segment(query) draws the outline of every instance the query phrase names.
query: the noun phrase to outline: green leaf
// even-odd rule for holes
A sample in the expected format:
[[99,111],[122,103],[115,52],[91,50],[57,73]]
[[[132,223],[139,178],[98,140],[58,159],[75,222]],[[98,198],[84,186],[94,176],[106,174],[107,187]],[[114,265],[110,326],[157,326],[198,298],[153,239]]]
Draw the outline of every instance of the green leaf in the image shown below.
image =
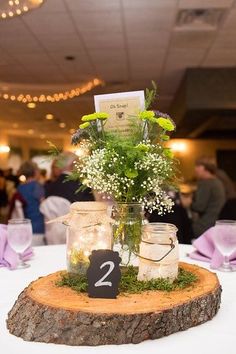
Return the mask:
[[128,169],[126,169],[125,172],[125,176],[132,179],[137,177],[138,175],[138,171],[130,168]]
[[171,138],[167,135],[162,135],[160,136],[161,140],[166,141],[167,141]]

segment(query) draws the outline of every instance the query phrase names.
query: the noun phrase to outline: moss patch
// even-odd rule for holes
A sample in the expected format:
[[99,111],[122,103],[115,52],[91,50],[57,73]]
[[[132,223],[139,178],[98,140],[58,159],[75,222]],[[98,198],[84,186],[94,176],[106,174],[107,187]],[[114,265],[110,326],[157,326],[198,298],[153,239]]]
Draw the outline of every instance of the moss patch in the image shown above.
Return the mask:
[[[122,273],[121,280],[119,285],[119,289],[120,293],[140,293],[144,291],[152,291],[156,290],[169,292],[172,291],[182,289],[189,287],[195,283],[198,279],[194,273],[187,271],[180,267],[177,279],[172,283],[168,279],[164,279],[160,278],[147,281],[137,281],[138,268],[131,266],[129,266],[122,269]],[[81,276],[71,273],[63,272],[60,279],[56,283],[57,286],[64,286],[69,287],[79,293],[83,293],[87,291],[88,284],[86,276]]]

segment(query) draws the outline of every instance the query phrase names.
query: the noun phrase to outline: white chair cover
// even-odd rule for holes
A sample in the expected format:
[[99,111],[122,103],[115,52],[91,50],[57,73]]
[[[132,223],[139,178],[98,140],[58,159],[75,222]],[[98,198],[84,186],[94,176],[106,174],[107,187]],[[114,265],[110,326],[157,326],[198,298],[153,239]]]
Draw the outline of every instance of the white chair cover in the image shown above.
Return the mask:
[[14,219],[23,219],[25,218],[23,208],[22,202],[19,200],[15,200],[14,207],[13,212],[12,210],[11,218]]
[[[68,213],[70,209],[70,203],[67,199],[60,197],[55,196],[51,196],[42,201],[40,206],[40,210],[44,217],[46,222]],[[66,242],[66,226],[61,223],[54,222],[56,223],[45,224],[45,238],[47,244],[62,244]]]

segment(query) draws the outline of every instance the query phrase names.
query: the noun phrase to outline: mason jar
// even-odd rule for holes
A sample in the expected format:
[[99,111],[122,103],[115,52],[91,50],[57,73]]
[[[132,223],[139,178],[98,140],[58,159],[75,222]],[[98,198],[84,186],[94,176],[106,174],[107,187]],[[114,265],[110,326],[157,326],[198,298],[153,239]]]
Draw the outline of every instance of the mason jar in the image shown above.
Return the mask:
[[85,275],[89,264],[89,257],[93,250],[104,249],[111,249],[112,243],[112,220],[108,215],[107,211],[108,207],[107,203],[99,202],[77,202],[72,204],[71,204],[69,217],[68,217],[66,222],[67,228],[67,270],[71,273],[76,273],[81,275]]
[[114,220],[113,227],[113,239],[114,247],[113,249],[118,251],[122,260],[122,265],[129,265],[132,261],[135,255],[139,252],[139,248],[141,240],[142,230],[142,226],[145,222],[144,213],[143,207],[141,203],[118,203],[113,206],[112,215]]
[[176,234],[178,230],[175,225],[167,223],[151,223],[142,226],[142,240],[140,244],[139,265],[138,280],[149,280],[159,278],[167,278],[171,281],[177,278],[178,274],[179,251],[178,246],[178,242]]

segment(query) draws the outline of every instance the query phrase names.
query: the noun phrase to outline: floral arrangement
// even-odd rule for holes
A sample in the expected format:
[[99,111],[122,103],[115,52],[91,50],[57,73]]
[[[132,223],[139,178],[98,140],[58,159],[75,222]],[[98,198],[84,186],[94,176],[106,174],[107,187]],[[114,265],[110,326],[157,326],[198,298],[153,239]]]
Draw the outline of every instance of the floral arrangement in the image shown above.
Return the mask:
[[89,187],[99,193],[103,193],[109,196],[119,203],[141,203],[146,207],[149,212],[156,209],[160,215],[171,210],[173,203],[166,191],[175,184],[176,161],[173,157],[172,152],[169,148],[165,147],[165,142],[169,140],[169,133],[175,130],[175,125],[171,118],[166,114],[156,111],[148,109],[157,95],[155,86],[153,90],[146,90],[146,110],[142,111],[136,116],[130,116],[130,123],[132,127],[128,135],[122,135],[118,132],[110,132],[105,129],[109,117],[107,113],[96,113],[84,115],[78,130],[72,137],[72,145],[83,145],[88,153],[83,156],[75,163],[74,170],[70,178],[81,181],[83,188]]

